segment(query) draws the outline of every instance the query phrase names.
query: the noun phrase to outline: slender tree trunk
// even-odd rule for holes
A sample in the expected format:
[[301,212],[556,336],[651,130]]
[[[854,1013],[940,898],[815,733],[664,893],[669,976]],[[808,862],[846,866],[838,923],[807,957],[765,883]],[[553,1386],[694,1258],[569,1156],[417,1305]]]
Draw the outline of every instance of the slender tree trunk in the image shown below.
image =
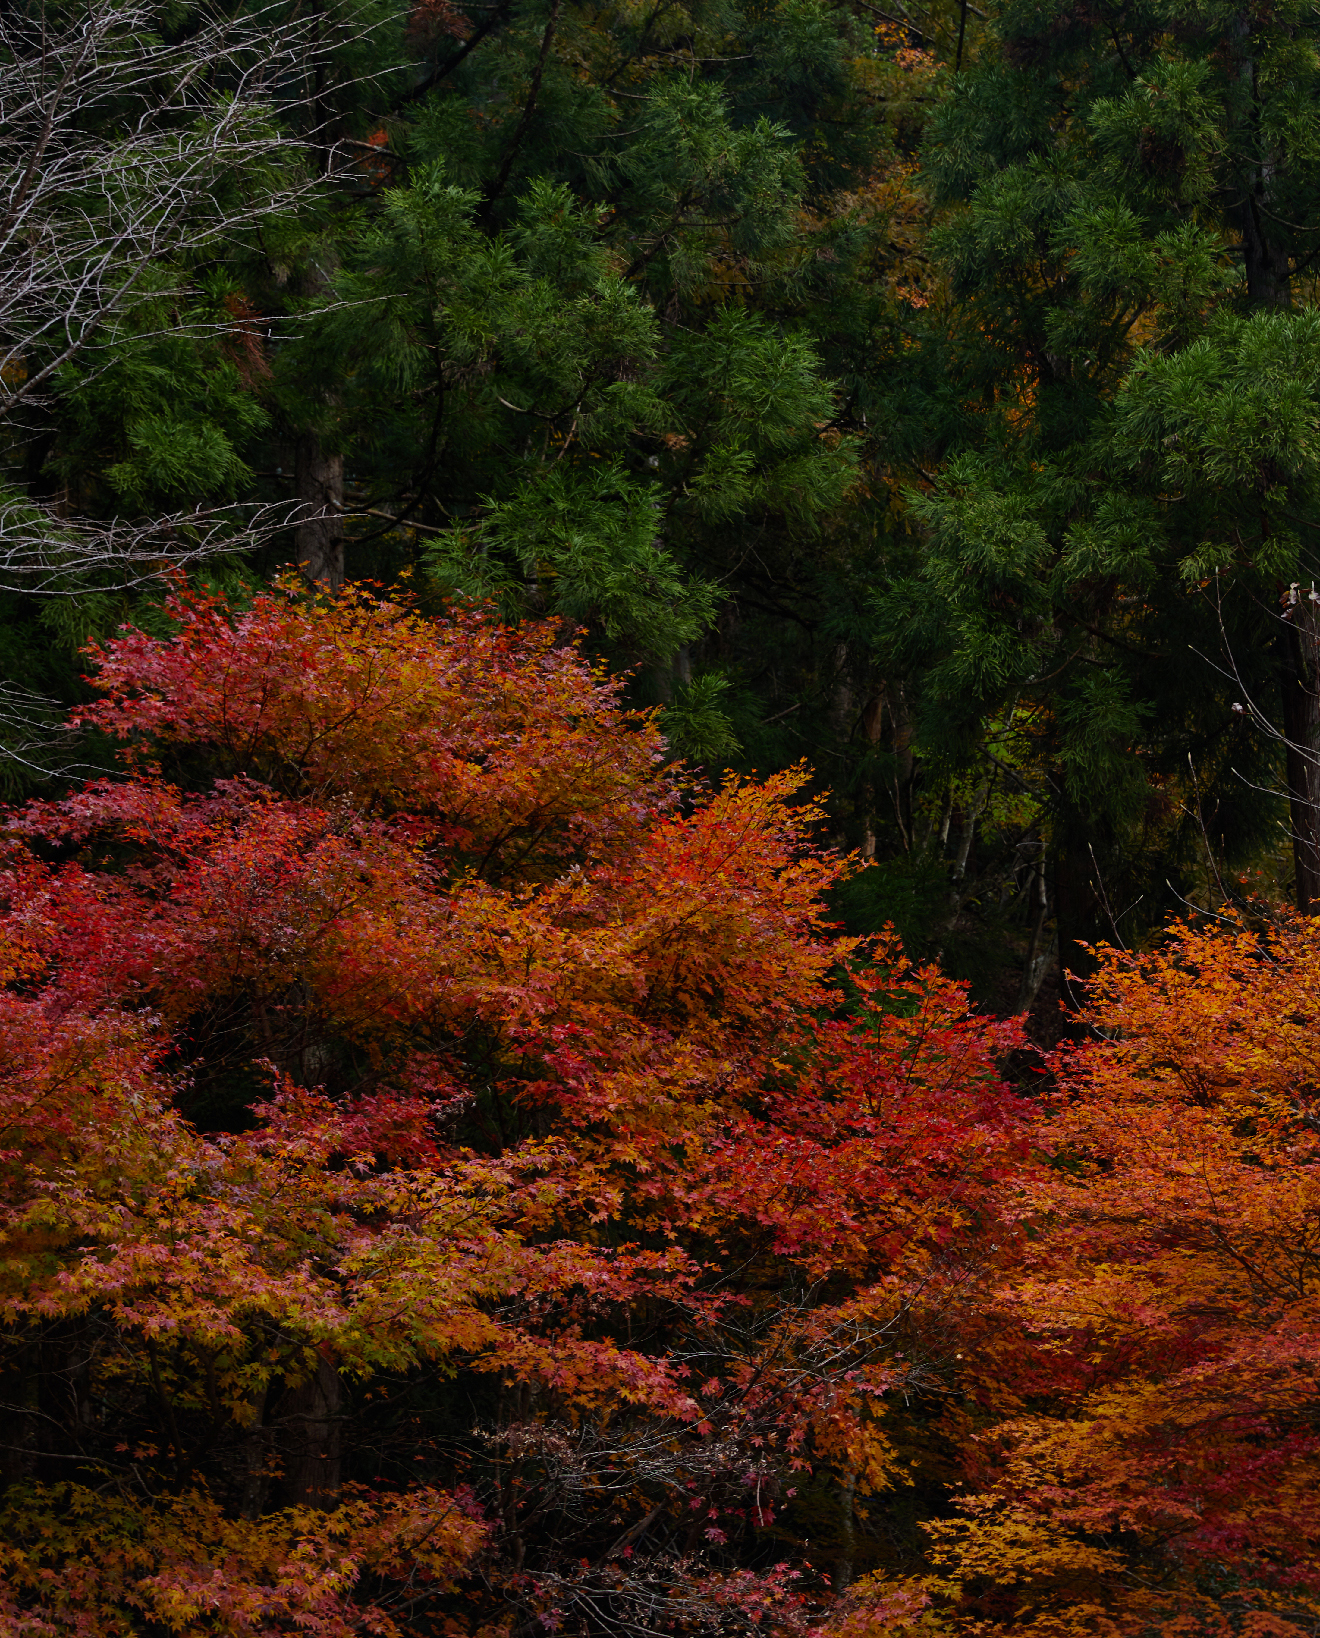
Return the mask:
[[[967,878],[978,821],[988,798],[991,781],[986,778],[965,808],[959,810],[959,831],[955,857],[950,871],[943,930],[946,935],[952,933],[968,895],[969,889]],[[951,806],[946,812],[945,829],[946,833],[954,812]]]
[[326,453],[319,436],[309,432],[298,437],[296,449],[296,484],[302,517],[296,528],[297,559],[300,568],[309,581],[331,592],[337,592],[344,582],[344,525],[342,513],[344,482],[343,455]]
[[270,1430],[265,1426],[266,1392],[264,1386],[251,1400],[247,1427],[239,1447],[238,1464],[240,1476],[239,1517],[249,1521],[260,1517],[265,1508],[269,1485]]
[[1086,846],[1085,826],[1076,819],[1071,825],[1065,820],[1059,827],[1063,834],[1058,843],[1054,864],[1055,906],[1061,996],[1069,1012],[1077,1012],[1084,997],[1069,975],[1084,980],[1094,969],[1094,960],[1085,946],[1098,935],[1097,921],[1098,901],[1092,873],[1094,865]]
[[341,1436],[340,1427],[341,1385],[338,1373],[331,1361],[319,1358],[316,1369],[306,1383],[287,1391],[281,1402],[279,1419],[284,1427],[283,1491],[289,1505],[329,1509],[337,1505],[341,1487]]
[[916,767],[912,746],[914,735],[903,682],[899,682],[885,691],[892,729],[894,750],[897,767],[893,782],[895,811],[906,852],[911,850],[914,844],[913,819],[913,791]]
[[846,642],[841,642],[836,645],[833,656],[833,671],[830,713],[831,726],[837,743],[842,746],[847,742],[850,733],[854,694],[851,673],[849,667],[849,650]]
[[1042,854],[1031,877],[1034,911],[1031,935],[1015,1010],[1019,1014],[1029,1012],[1034,1004],[1056,952],[1058,941],[1057,929],[1048,929],[1050,907],[1045,858]]
[[1303,593],[1295,586],[1290,591],[1281,643],[1283,651],[1283,720],[1287,747],[1286,765],[1294,859],[1297,908],[1305,915],[1320,904],[1320,605],[1313,590]]
[[833,1590],[836,1597],[840,1596],[850,1584],[853,1578],[855,1559],[855,1514],[856,1470],[850,1462],[842,1485],[839,1552],[834,1565]]
[[3,1440],[0,1444],[0,1487],[30,1479],[35,1475],[39,1446],[38,1426],[42,1420],[41,1388],[49,1373],[44,1369],[40,1342],[31,1342],[13,1352],[9,1381],[14,1385],[7,1390],[13,1399],[5,1414]]
[[1291,302],[1289,258],[1285,250],[1269,241],[1260,208],[1264,201],[1264,194],[1248,198],[1241,211],[1244,263],[1249,301],[1253,307],[1290,308]]
[[[1297,906],[1304,914],[1320,901],[1320,761],[1320,627],[1316,605],[1296,585],[1290,589],[1283,615],[1287,626],[1281,641],[1282,700]],[[1249,304],[1254,308],[1286,309],[1291,306],[1290,261],[1282,230],[1269,216],[1279,158],[1262,135],[1256,61],[1252,51],[1250,16],[1242,13],[1233,24],[1233,48],[1238,77],[1250,99],[1249,124],[1242,143],[1251,156],[1239,210],[1244,268]]]
[[868,764],[863,790],[864,809],[862,854],[866,860],[874,859],[877,844],[876,829],[878,797],[875,773],[876,749],[882,733],[884,716],[884,687],[869,701],[861,716],[861,727],[867,748],[866,753]]
[[963,889],[962,884],[966,876],[977,824],[989,796],[990,782],[988,778],[982,783],[962,817],[958,846],[951,875],[951,895],[955,915],[961,907]]
[[542,79],[555,35],[562,0],[553,0],[521,118],[507,149],[498,176],[486,200],[484,211],[488,214],[505,189],[516,157],[535,113]]
[[1278,157],[1268,149],[1268,140],[1261,128],[1259,95],[1257,87],[1257,66],[1252,50],[1250,20],[1244,14],[1235,21],[1232,35],[1238,76],[1250,101],[1248,130],[1243,134],[1250,149],[1254,148],[1237,214],[1242,236],[1243,263],[1249,303],[1253,307],[1287,308],[1291,305],[1290,262],[1286,244],[1280,242],[1280,229],[1271,223],[1269,212],[1275,186]]

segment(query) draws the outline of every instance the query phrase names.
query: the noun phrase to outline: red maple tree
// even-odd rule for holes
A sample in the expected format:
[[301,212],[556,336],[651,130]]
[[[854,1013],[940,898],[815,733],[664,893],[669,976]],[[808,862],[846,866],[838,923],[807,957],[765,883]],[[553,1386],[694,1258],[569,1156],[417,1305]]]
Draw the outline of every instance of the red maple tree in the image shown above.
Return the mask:
[[0,1528],[0,1620],[26,1633],[493,1632],[523,1629],[793,1630],[807,1607],[771,1531],[792,1474],[825,1463],[858,1495],[903,1477],[886,1429],[886,1400],[929,1368],[912,1316],[998,1258],[1014,1234],[1002,1184],[1022,1167],[1022,1109],[995,1066],[1019,1030],[974,1017],[959,986],[833,932],[821,896],[847,865],[815,851],[802,774],[699,791],[668,766],[656,727],[547,626],[508,631],[471,612],[436,621],[362,590],[328,603],[275,590],[240,614],[181,589],[165,639],[128,631],[93,657],[102,698],[83,719],[121,742],[125,775],[9,816],[0,937],[5,973],[0,1141],[7,1396],[19,1413]]

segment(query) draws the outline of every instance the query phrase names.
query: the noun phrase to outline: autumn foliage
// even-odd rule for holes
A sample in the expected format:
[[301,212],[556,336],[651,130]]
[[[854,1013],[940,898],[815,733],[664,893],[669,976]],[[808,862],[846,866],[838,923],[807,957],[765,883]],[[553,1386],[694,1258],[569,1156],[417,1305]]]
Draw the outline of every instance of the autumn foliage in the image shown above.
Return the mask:
[[1000,1189],[1022,1163],[1022,1109],[996,1067],[1018,1028],[975,1018],[957,986],[833,934],[820,896],[844,866],[809,845],[816,815],[794,774],[701,792],[667,768],[657,730],[547,627],[509,631],[468,613],[438,623],[359,591],[328,605],[274,592],[240,615],[181,591],[163,640],[128,631],[92,658],[103,698],[84,719],[122,744],[123,776],[9,816],[4,892],[3,1256],[7,1440],[0,1623],[21,1633],[515,1632],[523,1625],[728,1630],[803,1625],[829,1586],[774,1535],[795,1475],[840,1469],[861,1496],[902,1479],[883,1406],[931,1367],[909,1351],[922,1322],[991,1253]]
[[1175,926],[1153,955],[1108,952],[1092,991],[1088,1037],[1056,1059],[1057,1095],[1035,1127],[1044,1165],[1021,1176],[1032,1227],[1007,1280],[987,1305],[975,1432],[967,1443],[967,1494],[955,1517],[932,1526],[934,1575],[902,1582],[875,1580],[845,1623],[848,1632],[992,1634],[1296,1634],[1313,1632],[1320,1613],[1320,1436],[1315,1417],[1320,1335],[1320,951],[1317,922],[1286,916],[1264,932],[1237,925]]
[[164,638],[128,630],[92,658],[100,697],[83,718],[119,745],[123,775],[9,814],[4,853],[1,1155],[5,1426],[0,1633],[245,1634],[795,1633],[821,1624],[851,1638],[1303,1633],[1317,1615],[1317,967],[1313,922],[1174,928],[1153,955],[1104,954],[1084,1037],[1046,1064],[1018,1054],[1026,1094],[1003,1079],[1020,1027],[976,1015],[959,986],[833,929],[822,897],[850,864],[820,850],[801,774],[708,789],[668,764],[657,729],[549,626],[508,630],[473,612],[435,620],[360,590],[328,603],[276,590],[240,614],[181,589]]

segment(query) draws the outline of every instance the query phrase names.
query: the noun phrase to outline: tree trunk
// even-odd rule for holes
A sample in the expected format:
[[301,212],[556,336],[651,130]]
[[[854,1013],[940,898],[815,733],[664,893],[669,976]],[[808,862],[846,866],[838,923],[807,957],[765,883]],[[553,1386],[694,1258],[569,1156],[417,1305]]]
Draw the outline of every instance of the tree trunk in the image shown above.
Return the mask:
[[251,1398],[244,1432],[239,1443],[236,1458],[238,1494],[238,1517],[250,1521],[259,1518],[265,1510],[271,1475],[271,1430],[265,1424],[267,1389],[263,1385]]
[[1291,587],[1284,613],[1283,654],[1283,718],[1286,743],[1286,767],[1295,872],[1296,903],[1303,915],[1320,905],[1320,607],[1314,589],[1304,593],[1297,586]]
[[1244,267],[1250,304],[1254,307],[1268,307],[1288,309],[1291,305],[1289,254],[1283,248],[1271,242],[1267,234],[1261,211],[1266,195],[1266,183],[1261,182],[1258,194],[1248,196],[1240,213],[1243,238]]
[[1070,825],[1065,819],[1058,827],[1060,833],[1054,865],[1055,909],[1061,996],[1069,1012],[1076,1013],[1082,1005],[1083,993],[1073,979],[1084,981],[1094,969],[1095,963],[1086,946],[1098,937],[1097,914],[1099,903],[1092,874],[1094,862],[1086,846],[1086,833],[1083,824],[1076,820]]
[[866,745],[867,766],[863,789],[863,831],[862,854],[867,861],[874,859],[877,842],[876,831],[878,796],[875,773],[875,762],[878,744],[882,734],[884,715],[884,693],[882,684],[881,690],[874,695],[862,712],[860,724]]
[[1034,1005],[1056,952],[1058,941],[1057,928],[1049,929],[1050,907],[1044,855],[1036,863],[1032,878],[1032,891],[1034,910],[1031,934],[1015,1009],[1018,1014],[1028,1013]]
[[342,588],[344,577],[344,526],[342,513],[344,474],[342,454],[327,454],[317,434],[305,433],[297,440],[295,470],[301,520],[295,532],[298,565],[309,581],[332,593]]
[[847,1590],[853,1579],[855,1556],[855,1513],[856,1469],[850,1461],[842,1484],[839,1551],[835,1562],[832,1593],[837,1597]]
[[337,1505],[341,1487],[341,1436],[340,1423],[341,1387],[339,1374],[331,1362],[321,1357],[308,1381],[287,1391],[281,1402],[279,1419],[283,1426],[283,1489],[287,1505],[330,1509]]
[[1246,141],[1255,148],[1244,183],[1242,202],[1236,212],[1241,229],[1243,262],[1249,304],[1254,308],[1287,308],[1291,305],[1290,262],[1286,245],[1280,242],[1280,228],[1271,222],[1269,215],[1279,157],[1269,151],[1260,116],[1260,100],[1257,85],[1257,65],[1251,50],[1251,23],[1245,15],[1234,21],[1233,43],[1238,75],[1251,102]]
[[990,781],[987,777],[982,783],[962,817],[958,847],[951,875],[951,901],[955,916],[961,908],[964,882],[974,841],[976,827],[989,795]]
[[905,850],[910,852],[914,845],[913,816],[913,801],[916,767],[913,745],[914,734],[903,682],[885,689],[885,697],[890,716],[896,765],[893,786],[895,812]]

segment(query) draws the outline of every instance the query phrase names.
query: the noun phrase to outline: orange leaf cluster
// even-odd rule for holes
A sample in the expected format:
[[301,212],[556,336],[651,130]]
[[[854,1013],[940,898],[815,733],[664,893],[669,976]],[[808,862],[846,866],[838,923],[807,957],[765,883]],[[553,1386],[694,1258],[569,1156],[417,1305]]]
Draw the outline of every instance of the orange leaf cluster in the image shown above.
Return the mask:
[[986,1317],[980,1394],[992,1411],[970,1447],[973,1493],[957,1519],[934,1527],[937,1574],[923,1583],[873,1588],[844,1625],[849,1632],[995,1634],[1306,1634],[1320,1617],[1320,1434],[1316,1422],[1320,1319],[1320,923],[1288,917],[1266,932],[1178,925],[1153,955],[1107,952],[1090,1000],[1088,1038],[1057,1058],[1058,1096],[1035,1133],[1046,1164],[1024,1176],[1032,1233]]
[[[361,591],[326,604],[275,592],[236,617],[205,596],[179,592],[166,640],[128,631],[94,656],[103,697],[83,720],[123,741],[126,775],[11,815],[4,865],[0,1118],[1,1303],[22,1364],[74,1338],[87,1413],[55,1478],[34,1454],[9,1492],[0,1537],[9,1618],[32,1631],[135,1632],[140,1619],[184,1633],[399,1632],[474,1575],[536,1609],[603,1576],[615,1597],[652,1598],[657,1569],[679,1623],[793,1622],[800,1599],[781,1575],[726,1577],[705,1557],[732,1530],[768,1528],[787,1474],[816,1460],[850,1463],[865,1492],[893,1481],[882,1401],[908,1370],[892,1339],[919,1292],[949,1281],[958,1249],[995,1233],[997,1189],[1022,1164],[1021,1109],[995,1068],[1018,1029],[976,1019],[956,985],[834,935],[820,895],[846,866],[814,851],[801,773],[695,794],[665,769],[657,730],[546,626],[509,632],[470,612],[437,622]],[[309,1459],[338,1473],[347,1400],[460,1373],[519,1403],[490,1435],[516,1461],[568,1472],[584,1439],[615,1439],[623,1507],[671,1521],[669,1554],[630,1566],[645,1535],[611,1522],[583,1557],[550,1543],[527,1581],[517,1487],[485,1492],[391,1476],[307,1479]]]

